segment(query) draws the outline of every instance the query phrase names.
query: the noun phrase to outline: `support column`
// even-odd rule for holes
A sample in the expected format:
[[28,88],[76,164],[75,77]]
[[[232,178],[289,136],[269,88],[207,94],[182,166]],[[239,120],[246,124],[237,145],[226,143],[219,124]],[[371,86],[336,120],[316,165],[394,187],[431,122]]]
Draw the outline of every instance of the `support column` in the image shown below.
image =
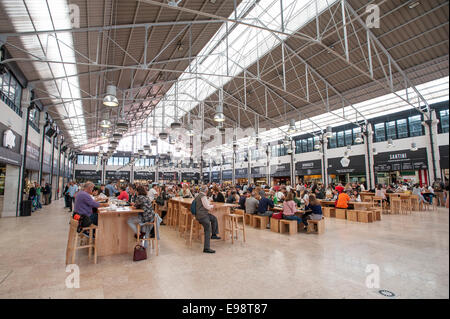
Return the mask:
[[52,141],[51,146],[52,150],[51,155],[50,176],[50,183],[51,191],[50,198],[52,198],[53,194],[56,194],[54,187],[53,180],[54,175],[53,171],[54,167],[54,158],[55,140],[57,136],[57,135],[51,139]]
[[428,184],[432,185],[436,179],[442,179],[440,165],[440,154],[437,140],[438,132],[437,126],[439,121],[437,119],[435,110],[431,110],[430,115],[431,120],[426,120],[422,123],[425,128],[425,135],[427,139],[427,156],[428,164],[429,180]]
[[209,174],[209,182],[212,183],[212,158],[210,158]]
[[248,161],[248,166],[247,178],[248,180],[247,185],[249,188],[251,184],[250,179],[251,181],[251,160],[252,162],[251,151],[249,147],[247,159]]
[[[106,169],[107,159],[102,158],[102,161],[101,166],[102,164],[101,171],[101,183],[104,184],[105,184],[106,180]],[[132,166],[134,167],[134,163]]]
[[233,149],[232,158],[232,185],[235,185],[236,184],[235,175],[235,167],[236,157],[236,153]]
[[373,144],[373,130],[371,124],[366,124],[366,132],[363,133],[363,137],[365,145],[365,161],[366,175],[367,187],[370,191],[370,189],[375,189],[376,185],[374,169],[374,165]]
[[61,137],[61,141],[59,144],[58,154],[57,171],[57,180],[56,185],[57,191],[56,198],[58,201],[60,194],[60,192],[58,191],[60,187],[61,186],[59,182],[60,180],[61,162],[61,151],[63,143],[63,139]]
[[224,183],[223,182],[223,165],[224,159],[223,155],[221,155],[222,159],[221,157],[220,170],[220,184]]
[[327,153],[328,147],[328,138],[322,136],[322,179],[325,190],[328,186],[330,181],[329,182],[328,167],[328,157]]
[[296,177],[295,170],[295,157],[294,159],[295,153],[294,148],[295,142],[292,138],[290,142],[291,143],[290,147],[291,147],[292,152],[290,155],[290,174],[291,180],[290,184],[292,188],[293,187],[295,186],[295,175]]
[[267,180],[267,184],[270,188],[271,186],[271,174],[270,157],[270,145],[267,145],[266,150],[266,168]]
[[[40,155],[39,159],[40,163],[38,177],[38,181],[39,185],[42,185],[43,173],[43,164],[45,145],[45,131],[49,124],[48,120],[46,118],[42,117],[41,118],[39,122],[39,128],[41,136]],[[45,114],[47,113],[42,113]]]

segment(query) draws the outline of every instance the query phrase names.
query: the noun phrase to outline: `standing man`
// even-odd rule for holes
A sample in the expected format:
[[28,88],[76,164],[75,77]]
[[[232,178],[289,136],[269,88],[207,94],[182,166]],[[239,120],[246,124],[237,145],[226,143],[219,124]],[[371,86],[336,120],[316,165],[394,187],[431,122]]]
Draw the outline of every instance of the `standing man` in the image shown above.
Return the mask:
[[75,196],[78,191],[78,186],[72,181],[71,180],[70,185],[68,190],[69,200],[69,212],[73,212],[72,211],[73,202],[75,201]]
[[49,183],[46,183],[44,189],[43,193],[44,195],[44,205],[49,205],[49,198],[51,190],[50,189]]
[[218,225],[217,218],[213,215],[208,212],[216,207],[210,203],[206,196],[208,189],[206,185],[201,186],[199,195],[195,198],[196,211],[196,215],[195,217],[198,221],[204,228],[204,253],[215,253],[215,250],[210,249],[210,239],[222,239],[217,235],[218,231]]

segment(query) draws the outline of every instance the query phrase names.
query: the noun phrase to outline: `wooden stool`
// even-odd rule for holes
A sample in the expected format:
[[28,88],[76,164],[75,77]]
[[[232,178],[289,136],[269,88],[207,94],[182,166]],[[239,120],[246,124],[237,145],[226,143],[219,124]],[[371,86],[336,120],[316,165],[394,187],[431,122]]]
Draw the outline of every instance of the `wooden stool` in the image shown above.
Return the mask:
[[308,221],[307,233],[315,233],[319,234],[323,233],[325,229],[324,219],[323,216],[321,220],[308,220],[307,223]]
[[[227,214],[226,216],[225,214],[225,226],[224,228],[225,232],[225,236],[224,240],[228,239],[227,238],[227,233],[230,233],[232,242],[233,245],[234,243],[234,235],[236,235],[236,239],[238,239],[238,234],[239,230],[242,230],[243,236],[243,242],[245,242],[246,241],[245,236],[245,230],[244,215],[231,214]],[[243,224],[242,227],[239,227],[238,220],[242,220]]]
[[383,198],[378,196],[374,196],[373,199],[372,203],[372,207],[383,207]]
[[252,222],[253,214],[244,214],[244,221],[246,225],[252,226],[253,224]]
[[[154,222],[150,222],[144,223],[142,226],[139,222],[137,225],[137,244],[138,244],[142,241],[148,241],[151,243],[152,249],[154,246],[156,254],[157,257],[159,253],[158,236],[158,232],[156,220],[156,216]],[[150,234],[148,234],[149,238],[140,238],[141,228],[142,227],[146,226],[150,226],[153,225],[154,232],[155,234],[154,238],[150,238]]]
[[358,217],[356,216],[358,216],[357,211],[353,210],[347,210],[347,220],[356,222],[358,221]]
[[359,222],[368,223],[372,223],[374,220],[373,216],[373,212],[371,211],[357,211],[358,216],[358,220]]
[[369,210],[373,212],[374,213],[373,220],[376,221],[381,221],[382,209],[380,208],[370,208]]
[[331,207],[324,207],[322,208],[323,212],[323,216],[328,218],[332,217],[336,217],[336,215],[335,208]]
[[[93,236],[95,229],[96,234],[95,235],[98,239],[98,227],[92,224],[88,227],[84,227],[80,233],[77,233],[78,221],[71,218],[66,251],[66,265],[69,264],[69,259],[71,259],[71,264],[75,264],[76,254],[76,250],[88,248],[88,257],[91,261],[92,249],[94,250],[94,264],[97,264],[97,242]],[[85,239],[84,231],[89,231],[88,243],[85,245],[81,245],[81,240]]]
[[189,241],[189,246],[192,247],[192,239],[195,235],[197,240],[201,240],[203,244],[204,239],[202,235],[202,225],[201,225],[195,217],[191,218],[190,232]]
[[280,219],[276,219],[271,217],[270,220],[270,230],[274,232],[279,233],[280,231]]
[[265,216],[253,215],[252,222],[252,226],[256,228],[264,229],[266,228],[268,223],[269,223],[269,216]]
[[190,215],[193,215],[189,212],[188,212],[187,208],[183,207],[181,209],[179,225],[178,229],[178,233],[184,237],[185,238],[186,238],[186,234],[189,229],[190,224],[189,223]]
[[284,233],[288,232],[291,235],[297,233],[297,226],[298,222],[295,220],[290,220],[280,219],[280,233]]
[[391,202],[390,204],[391,208],[390,210],[392,214],[399,214],[401,209],[401,200],[402,199],[398,198],[391,197]]
[[346,219],[346,211],[347,211],[346,209],[342,209],[336,208],[335,210],[336,218],[339,219]]
[[419,211],[420,209],[419,200],[419,196],[417,195],[411,195],[412,209],[414,211]]
[[400,196],[401,204],[400,212],[403,214],[403,213],[407,214],[409,213],[407,212],[412,213],[412,204],[411,199],[409,195],[405,196]]
[[167,221],[167,225],[170,226],[172,225],[173,221],[173,209],[174,203],[171,201],[169,201],[168,205],[168,209],[166,217]]
[[238,208],[234,209],[234,210],[233,214],[240,215],[244,215],[245,213],[245,211],[241,209],[237,209]]

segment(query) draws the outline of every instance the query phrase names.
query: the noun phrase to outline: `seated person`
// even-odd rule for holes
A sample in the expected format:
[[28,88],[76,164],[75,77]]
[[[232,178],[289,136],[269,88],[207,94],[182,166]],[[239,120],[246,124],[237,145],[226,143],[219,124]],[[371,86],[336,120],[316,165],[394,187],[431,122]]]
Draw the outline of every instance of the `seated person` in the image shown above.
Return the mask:
[[322,218],[322,208],[320,203],[316,198],[314,195],[310,195],[309,205],[305,207],[305,210],[310,210],[311,212],[310,213],[306,213],[304,214],[302,219],[305,226],[306,228],[308,224],[307,219],[314,220],[321,220]]
[[337,208],[346,209],[348,208],[348,203],[350,200],[350,196],[345,192],[343,192],[339,194],[335,207]]
[[232,204],[236,203],[236,191],[231,191],[229,196],[228,197],[226,201],[226,203]]
[[351,197],[352,200],[357,202],[361,202],[361,197],[357,190],[355,190],[357,189],[353,190],[353,193]]
[[[135,238],[137,238],[137,225],[138,223],[142,224],[150,222],[153,222],[156,217],[157,238],[159,241],[159,227],[162,220],[154,211],[152,207],[152,202],[147,196],[147,192],[143,186],[138,186],[136,190],[137,194],[136,200],[132,207],[137,209],[141,209],[145,212],[137,214],[139,216],[133,216],[129,218],[127,222],[129,226],[135,233]],[[147,229],[141,228],[140,238],[149,238],[145,236],[150,236],[150,238],[154,238],[155,236],[153,225],[149,225]],[[144,242],[144,248],[147,244],[147,241]]]
[[261,198],[259,202],[258,208],[257,215],[262,216],[268,216],[269,218],[269,223],[266,227],[270,229],[270,217],[271,217],[273,213],[273,212],[269,209],[274,207],[274,205],[273,201],[265,197],[265,192],[261,190],[259,194]]
[[220,190],[216,187],[214,188],[213,189],[213,202],[220,202],[225,203],[225,199],[224,196]]
[[89,217],[94,225],[98,225],[98,215],[94,212],[94,208],[96,209],[100,207],[105,207],[110,205],[107,203],[99,203],[93,199],[91,195],[95,186],[92,182],[88,182],[84,184],[83,189],[77,193],[76,198],[75,196],[74,214],[84,215]]
[[299,224],[303,221],[300,217],[295,215],[295,214],[297,210],[296,204],[294,200],[293,192],[289,192],[284,202],[283,203],[283,218],[287,220],[296,220]]
[[248,196],[248,192],[246,191],[245,190],[241,196],[240,196],[239,200],[238,204],[239,202],[239,208],[245,210],[245,203]]
[[130,184],[129,188],[128,186],[129,198],[128,203],[134,203],[136,201],[137,195],[136,186],[134,184]]
[[118,197],[117,198],[118,200],[129,201],[129,196],[127,192],[126,193],[126,188],[125,186],[121,186],[121,191]]
[[258,211],[257,210],[259,204],[259,200],[255,198],[256,194],[255,193],[251,193],[251,196],[246,199],[245,204],[245,213],[250,214],[254,214]]

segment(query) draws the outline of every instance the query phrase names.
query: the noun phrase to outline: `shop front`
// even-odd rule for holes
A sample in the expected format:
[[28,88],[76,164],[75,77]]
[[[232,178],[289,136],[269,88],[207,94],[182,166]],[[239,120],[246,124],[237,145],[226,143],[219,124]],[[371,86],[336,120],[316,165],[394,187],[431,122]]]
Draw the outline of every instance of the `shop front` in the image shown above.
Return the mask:
[[344,184],[349,183],[365,183],[366,181],[365,159],[365,155],[359,155],[355,156],[351,156],[348,158],[349,162],[342,162],[343,158],[328,158],[328,173],[331,178],[331,182],[336,184],[340,183]]
[[222,183],[226,185],[230,185],[232,182],[232,171],[231,169],[229,170],[224,170],[222,173]]
[[[16,208],[19,189],[20,167],[22,163],[22,157],[20,154],[21,136],[0,122],[0,201],[0,217],[12,216],[16,216]],[[4,200],[6,198],[9,200]]]
[[212,178],[211,176],[212,181],[210,182],[216,183],[220,183],[221,181],[221,172],[219,171],[212,171]]
[[26,162],[26,166],[25,177],[26,183],[25,187],[27,194],[32,182],[33,183],[36,182],[41,183],[41,181],[38,181],[39,177],[40,161],[39,163],[40,151],[40,147],[36,145],[29,140],[28,139],[27,147]]
[[179,181],[178,176],[178,172],[159,172],[159,184],[163,184],[174,183],[178,184]]
[[266,166],[262,166],[260,167],[252,167],[251,170],[251,177],[253,180],[253,182],[254,184],[259,186],[264,185],[268,185],[267,180]]
[[[194,184],[198,184],[200,177],[200,173],[196,172],[182,172],[181,174],[181,178],[182,182],[187,183]],[[209,176],[209,173],[208,174]]]
[[90,181],[97,185],[101,183],[101,171],[89,170],[75,170],[75,180],[78,182],[83,183],[89,181]]
[[155,183],[155,172],[145,171],[134,171],[134,181],[135,183],[144,184],[152,184],[154,181]]
[[119,182],[123,183],[126,182],[130,182],[130,171],[106,171],[105,176],[105,180],[106,184],[110,183],[111,182]]
[[394,183],[398,181],[423,184],[429,184],[426,148],[421,148],[416,151],[406,150],[403,151],[387,152],[380,153],[374,156],[374,169],[376,176],[376,180],[377,184],[387,184]]
[[321,182],[322,180],[322,161],[320,160],[312,160],[310,161],[296,162],[295,167],[296,172],[296,176],[298,176],[299,182],[303,183],[314,182]]
[[290,184],[290,174],[291,176],[290,169],[290,163],[284,163],[286,164],[273,165],[271,166],[271,170],[272,186],[274,185],[281,184],[279,185],[286,184],[284,185]]
[[248,168],[238,168],[240,169],[235,169],[235,175],[236,183],[241,185],[248,184]]
[[209,183],[210,181],[210,175],[209,171],[207,172],[203,172],[203,183]]

